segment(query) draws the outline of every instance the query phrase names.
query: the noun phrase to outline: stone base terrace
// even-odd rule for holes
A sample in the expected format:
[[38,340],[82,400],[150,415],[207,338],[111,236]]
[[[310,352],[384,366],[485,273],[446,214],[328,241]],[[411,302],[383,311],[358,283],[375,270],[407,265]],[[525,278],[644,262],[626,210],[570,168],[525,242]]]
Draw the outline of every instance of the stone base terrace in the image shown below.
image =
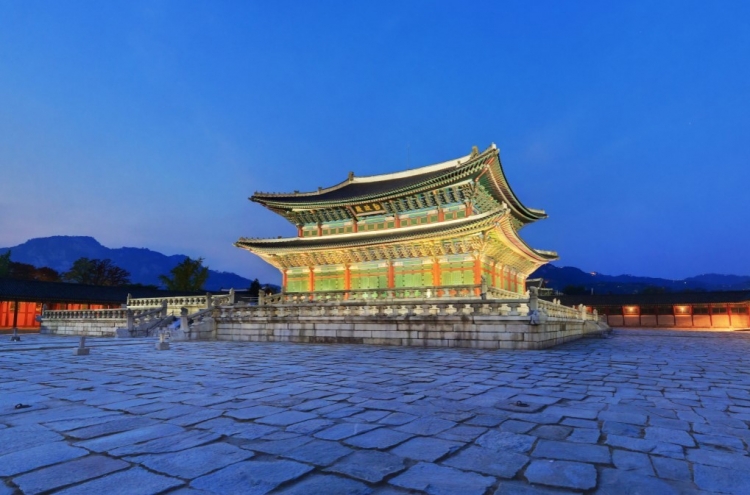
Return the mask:
[[544,349],[586,336],[599,336],[610,328],[598,321],[596,315],[544,301],[532,297],[528,299],[484,300],[478,299],[454,299],[382,301],[350,301],[277,303],[273,305],[222,307],[215,311],[216,340],[268,342],[341,343],[430,347],[464,347],[488,349]]
[[[218,340],[268,342],[341,343],[430,347],[465,347],[487,349],[543,349],[588,336],[598,336],[610,329],[596,314],[587,313],[585,307],[573,308],[563,306],[557,301],[551,302],[539,299],[534,291],[526,294],[518,294],[478,285],[416,289],[340,291],[279,294],[251,302],[234,302],[233,294],[224,299],[209,300],[205,307],[190,315],[187,308],[182,309],[179,324],[171,327],[173,336],[188,340]],[[151,308],[111,310],[71,311],[44,311],[41,333],[106,337],[116,335],[153,335],[166,329],[175,319],[167,313],[169,300],[151,302]]]
[[519,353],[470,349],[229,342],[172,342],[169,351],[156,351],[153,339],[87,339],[89,355],[74,355],[77,337],[24,335],[21,342],[0,341],[0,494],[197,493],[414,495],[425,494],[488,495],[525,494],[747,494],[750,483],[750,333],[616,330],[612,339],[581,339],[552,349]]

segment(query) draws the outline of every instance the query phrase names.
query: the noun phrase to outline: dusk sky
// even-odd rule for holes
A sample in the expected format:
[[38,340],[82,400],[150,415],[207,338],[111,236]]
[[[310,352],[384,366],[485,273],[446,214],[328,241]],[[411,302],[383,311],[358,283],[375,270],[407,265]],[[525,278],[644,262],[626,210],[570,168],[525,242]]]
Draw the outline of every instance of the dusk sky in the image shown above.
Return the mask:
[[520,232],[530,246],[559,252],[558,265],[605,273],[681,278],[706,273],[750,275],[750,166],[750,1],[515,1],[511,2],[345,1],[163,1],[153,2],[0,0],[0,248],[51,235],[89,235],[109,247],[145,247],[165,253],[204,257],[209,267],[279,284],[278,271],[232,244],[240,237],[294,236],[296,227],[247,199],[255,192],[309,191],[343,181],[349,171],[368,176],[441,162],[496,143],[512,188],[527,206],[546,210],[550,217]]

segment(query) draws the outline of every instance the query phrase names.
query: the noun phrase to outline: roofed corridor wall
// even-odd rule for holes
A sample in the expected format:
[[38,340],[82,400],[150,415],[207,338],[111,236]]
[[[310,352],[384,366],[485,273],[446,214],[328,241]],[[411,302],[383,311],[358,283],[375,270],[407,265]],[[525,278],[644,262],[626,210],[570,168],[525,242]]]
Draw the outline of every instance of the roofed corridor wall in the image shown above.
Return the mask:
[[37,330],[41,327],[38,319],[42,314],[45,307],[49,310],[76,310],[103,309],[111,307],[120,307],[116,305],[74,303],[45,303],[34,301],[0,301],[0,329],[10,329],[14,328],[29,330]]
[[647,305],[596,306],[597,311],[606,318],[609,325],[613,327],[636,327],[649,328],[656,327],[734,329],[750,329],[750,303],[714,303],[710,304]]

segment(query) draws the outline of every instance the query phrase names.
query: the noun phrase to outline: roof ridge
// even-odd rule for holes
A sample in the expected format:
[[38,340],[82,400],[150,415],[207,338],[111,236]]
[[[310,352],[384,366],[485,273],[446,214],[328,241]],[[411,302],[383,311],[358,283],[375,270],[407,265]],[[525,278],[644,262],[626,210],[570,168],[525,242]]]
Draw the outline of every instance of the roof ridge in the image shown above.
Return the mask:
[[482,157],[490,151],[498,149],[493,142],[488,148],[480,153],[474,145],[472,153],[453,159],[438,163],[391,173],[379,174],[368,176],[356,177],[353,172],[349,172],[348,178],[341,182],[328,187],[318,187],[317,191],[300,192],[296,190],[292,193],[274,192],[254,192],[251,199],[256,198],[303,197],[315,196],[337,190],[349,184],[356,183],[363,183],[378,182],[382,180],[396,179],[414,176],[453,168],[456,169],[467,165],[476,159]]

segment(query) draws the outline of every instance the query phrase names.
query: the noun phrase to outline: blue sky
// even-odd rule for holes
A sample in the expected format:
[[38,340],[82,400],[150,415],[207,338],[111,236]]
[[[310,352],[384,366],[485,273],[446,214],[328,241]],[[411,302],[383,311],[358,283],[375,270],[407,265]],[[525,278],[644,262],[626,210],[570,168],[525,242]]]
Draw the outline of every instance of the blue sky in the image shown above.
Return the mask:
[[0,246],[12,246],[30,238],[54,235],[92,235],[108,247],[134,246],[204,258],[210,267],[278,283],[276,270],[231,244],[240,237],[294,236],[295,227],[246,199],[255,191],[311,190],[342,181],[350,170],[361,176],[382,173],[448,160],[497,142],[511,185],[527,206],[546,209],[550,218],[523,229],[522,236],[534,247],[559,251],[561,264],[604,273],[682,278],[707,272],[748,275],[750,188],[750,2],[669,1],[589,2],[266,1],[44,2],[0,0]]

